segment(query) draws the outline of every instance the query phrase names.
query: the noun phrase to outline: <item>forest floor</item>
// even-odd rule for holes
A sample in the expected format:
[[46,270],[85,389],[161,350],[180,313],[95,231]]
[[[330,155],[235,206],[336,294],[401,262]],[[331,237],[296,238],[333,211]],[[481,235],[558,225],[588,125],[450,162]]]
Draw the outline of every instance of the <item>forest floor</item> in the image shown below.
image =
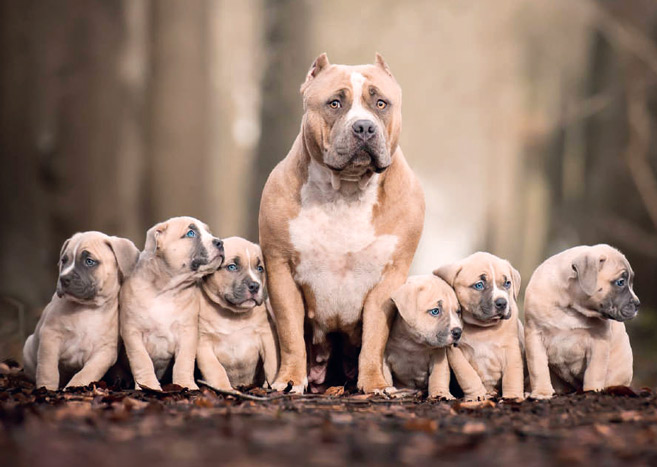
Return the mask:
[[657,398],[650,389],[615,388],[604,393],[561,396],[549,401],[504,402],[495,400],[478,403],[428,401],[419,397],[398,400],[354,394],[342,394],[342,388],[332,388],[333,395],[294,396],[254,389],[246,393],[269,398],[263,402],[219,394],[208,388],[191,392],[174,386],[164,387],[164,392],[116,391],[102,383],[86,388],[54,392],[34,388],[16,368],[0,363],[0,466],[94,466],[194,466],[207,464],[234,465],[295,465],[392,464],[427,465],[439,462],[451,465],[553,465],[558,463],[608,465],[657,465]]

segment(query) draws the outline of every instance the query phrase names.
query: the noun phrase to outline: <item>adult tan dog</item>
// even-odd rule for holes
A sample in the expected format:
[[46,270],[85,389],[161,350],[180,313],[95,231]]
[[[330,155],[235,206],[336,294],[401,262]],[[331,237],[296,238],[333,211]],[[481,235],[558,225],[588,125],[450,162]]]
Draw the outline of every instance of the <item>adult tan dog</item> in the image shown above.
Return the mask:
[[193,376],[198,337],[198,319],[200,303],[198,284],[200,278],[215,271],[222,263],[224,257],[222,241],[212,236],[207,225],[192,217],[176,217],[156,225],[147,232],[145,246],[133,273],[126,281],[120,293],[120,330],[137,390],[143,386],[153,389],[160,389],[160,381],[173,359],[172,383],[191,389],[198,389]]
[[428,390],[429,397],[437,398],[454,399],[449,390],[450,372],[445,348],[458,342],[462,333],[459,302],[453,289],[444,280],[432,275],[410,276],[405,284],[393,293],[391,299],[395,303],[398,313],[394,321],[385,352],[384,371],[388,384],[406,388]]
[[464,324],[463,332],[458,348],[449,348],[447,352],[450,365],[467,400],[481,399],[500,392],[504,398],[519,399],[524,398],[524,368],[522,354],[522,325],[518,318],[518,308],[516,302],[521,283],[520,275],[509,262],[489,253],[478,252],[458,262],[438,268],[434,273],[443,279],[454,288],[462,309],[462,317]]
[[321,384],[330,351],[326,334],[340,332],[355,346],[362,344],[358,364],[358,387],[365,392],[381,391],[387,387],[382,368],[384,351],[394,310],[390,296],[405,280],[421,234],[424,216],[424,196],[419,183],[407,164],[398,143],[401,126],[401,90],[382,58],[377,54],[375,64],[357,66],[331,65],[323,53],[313,63],[301,88],[305,112],[300,133],[287,156],[272,172],[263,191],[259,216],[260,240],[268,271],[268,289],[278,328],[281,354],[281,366],[273,388],[284,389],[291,380],[293,392],[302,393],[308,382],[304,322],[307,317],[312,331],[309,362],[317,384]]
[[257,384],[273,384],[278,365],[277,345],[274,326],[265,305],[264,292],[265,269],[261,250],[258,245],[238,237],[224,239],[225,262],[220,269],[203,279],[201,305],[199,320],[199,338],[197,354],[197,363],[204,378],[209,384],[220,389]]
[[59,275],[56,292],[42,313],[34,333],[26,340],[23,351],[25,374],[36,382],[36,386],[54,390],[67,382],[66,387],[84,386],[101,379],[117,359],[119,339],[119,292],[123,279],[132,272],[140,252],[131,241],[123,238],[111,237],[99,232],[76,233],[62,245],[59,263]]
[[640,303],[633,290],[634,273],[625,256],[614,248],[603,244],[593,246],[580,246],[569,249],[548,259],[535,270],[525,291],[525,307],[527,359],[533,398],[543,399],[552,397],[556,388],[560,393],[571,390],[598,391],[606,387],[620,385],[629,386],[633,375],[633,357],[628,335],[622,322],[631,319],[637,314]]

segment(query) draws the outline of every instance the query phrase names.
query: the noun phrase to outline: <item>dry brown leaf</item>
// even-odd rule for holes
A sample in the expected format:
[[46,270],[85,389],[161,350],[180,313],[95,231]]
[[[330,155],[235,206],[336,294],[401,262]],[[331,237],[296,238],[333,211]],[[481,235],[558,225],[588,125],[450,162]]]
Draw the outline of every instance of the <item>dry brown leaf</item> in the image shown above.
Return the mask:
[[496,408],[496,403],[489,399],[481,401],[469,401],[457,402],[454,406],[454,410],[469,409]]
[[333,386],[328,388],[327,388],[324,394],[328,396],[332,396],[337,397],[344,395],[345,390],[344,386]]
[[436,431],[438,427],[437,421],[431,419],[423,418],[414,418],[406,421],[403,426],[405,430],[414,431],[419,431],[428,433],[432,433]]

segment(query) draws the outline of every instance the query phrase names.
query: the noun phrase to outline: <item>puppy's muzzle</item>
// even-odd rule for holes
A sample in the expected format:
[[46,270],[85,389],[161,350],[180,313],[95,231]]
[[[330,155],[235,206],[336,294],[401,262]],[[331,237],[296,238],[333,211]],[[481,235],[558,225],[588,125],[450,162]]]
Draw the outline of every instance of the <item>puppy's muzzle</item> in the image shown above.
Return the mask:
[[457,346],[458,342],[459,341],[462,334],[462,328],[458,327],[457,328],[453,328],[450,332],[452,337],[454,347],[455,346]]
[[504,297],[500,297],[494,300],[494,304],[496,312],[500,318],[500,319],[505,320],[509,319],[511,315],[508,309],[508,302]]

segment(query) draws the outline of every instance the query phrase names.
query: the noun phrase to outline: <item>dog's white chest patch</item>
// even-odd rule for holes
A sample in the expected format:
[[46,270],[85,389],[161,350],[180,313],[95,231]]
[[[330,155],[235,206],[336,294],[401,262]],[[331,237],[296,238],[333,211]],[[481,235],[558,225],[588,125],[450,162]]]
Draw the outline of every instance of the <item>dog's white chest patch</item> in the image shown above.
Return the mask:
[[360,319],[364,300],[369,291],[380,281],[384,267],[390,262],[397,243],[397,237],[393,235],[376,235],[372,221],[372,210],[377,201],[378,186],[375,174],[367,186],[356,194],[346,196],[332,188],[324,168],[311,161],[309,168],[309,177],[301,191],[301,210],[298,216],[289,223],[290,237],[299,259],[296,268],[295,281],[311,288],[316,306],[309,312],[314,313],[315,338],[324,333],[338,330],[351,332]]

